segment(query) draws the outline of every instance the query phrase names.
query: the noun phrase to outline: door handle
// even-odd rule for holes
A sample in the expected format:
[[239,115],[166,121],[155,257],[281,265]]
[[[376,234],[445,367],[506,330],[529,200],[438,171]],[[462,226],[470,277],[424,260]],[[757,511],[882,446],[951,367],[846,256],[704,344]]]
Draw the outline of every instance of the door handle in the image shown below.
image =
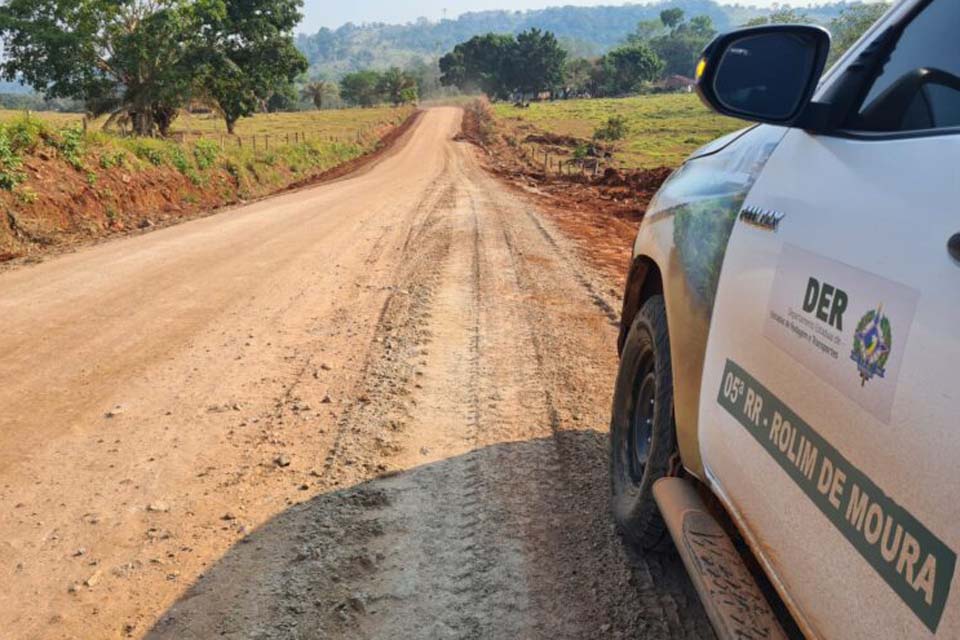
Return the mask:
[[947,245],[948,251],[953,259],[958,262],[960,262],[960,232],[952,236],[948,241]]

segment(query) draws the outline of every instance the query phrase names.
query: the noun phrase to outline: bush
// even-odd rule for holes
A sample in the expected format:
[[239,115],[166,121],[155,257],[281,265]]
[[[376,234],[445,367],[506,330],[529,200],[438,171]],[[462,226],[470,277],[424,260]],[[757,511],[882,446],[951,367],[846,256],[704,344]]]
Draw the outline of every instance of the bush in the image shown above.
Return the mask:
[[101,154],[99,163],[101,168],[105,170],[108,170],[115,167],[124,167],[126,164],[126,153],[121,150],[114,152],[106,151]]
[[139,158],[146,161],[155,166],[160,166],[163,164],[164,156],[162,149],[156,141],[145,139],[136,139],[133,143],[133,153]]
[[27,116],[17,119],[8,124],[6,128],[10,143],[11,148],[18,154],[27,153],[34,151],[42,138],[49,134],[44,125],[40,120]]
[[62,130],[58,138],[53,138],[53,145],[74,169],[81,170],[84,168],[83,157],[85,150],[85,135],[81,127],[69,127]]
[[22,203],[27,204],[33,204],[39,199],[39,195],[35,191],[28,187],[24,186],[19,190],[17,194],[18,198]]
[[618,115],[608,117],[606,124],[596,129],[593,136],[595,140],[617,141],[626,137],[630,131],[625,117]]
[[220,152],[219,146],[216,142],[209,140],[201,139],[196,141],[194,148],[194,155],[197,167],[201,170],[207,170],[215,164]]
[[184,174],[188,173],[190,169],[189,161],[183,151],[179,146],[171,145],[169,152],[171,163],[177,170]]
[[22,160],[13,148],[8,132],[5,128],[0,128],[0,189],[11,191],[26,179],[25,173],[21,170],[22,166]]

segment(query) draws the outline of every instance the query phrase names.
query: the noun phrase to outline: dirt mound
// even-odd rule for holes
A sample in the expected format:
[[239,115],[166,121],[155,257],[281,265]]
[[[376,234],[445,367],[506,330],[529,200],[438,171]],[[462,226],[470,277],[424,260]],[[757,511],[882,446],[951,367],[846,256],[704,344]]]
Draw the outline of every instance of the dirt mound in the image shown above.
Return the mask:
[[614,168],[607,168],[597,184],[608,187],[629,187],[638,191],[649,192],[655,192],[673,171],[667,167],[660,167],[655,169],[623,172]]
[[226,172],[214,174],[204,187],[197,186],[184,174],[170,167],[156,167],[144,172],[117,168],[99,172],[95,182],[60,159],[48,156],[32,158],[24,163],[31,195],[27,198],[5,193],[0,198],[6,214],[0,222],[0,260],[13,260],[20,257],[32,258],[98,238],[134,230],[166,225],[237,200],[237,185]]
[[494,117],[492,107],[487,99],[477,99],[466,105],[463,112],[460,132],[454,137],[454,141],[466,141],[483,148],[492,143],[494,138]]

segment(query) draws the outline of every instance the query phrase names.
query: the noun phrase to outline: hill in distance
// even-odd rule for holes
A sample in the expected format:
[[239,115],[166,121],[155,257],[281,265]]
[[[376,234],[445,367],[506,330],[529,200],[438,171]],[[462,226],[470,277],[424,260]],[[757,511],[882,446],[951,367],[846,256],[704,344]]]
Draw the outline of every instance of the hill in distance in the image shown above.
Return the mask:
[[[488,11],[465,13],[457,18],[436,22],[423,18],[407,24],[372,23],[360,25],[349,23],[335,30],[324,28],[312,35],[300,34],[296,44],[309,60],[311,76],[336,79],[346,73],[366,68],[383,69],[392,66],[406,67],[417,64],[431,64],[459,43],[488,32],[515,34],[533,27],[553,32],[574,56],[600,55],[622,42],[640,21],[658,18],[662,9],[682,8],[687,16],[708,15],[719,31],[728,30],[772,11],[747,4],[722,5],[712,0],[662,0],[643,4],[583,7],[568,6],[526,11]],[[813,21],[827,23],[846,6],[847,2],[830,2],[801,10]]]

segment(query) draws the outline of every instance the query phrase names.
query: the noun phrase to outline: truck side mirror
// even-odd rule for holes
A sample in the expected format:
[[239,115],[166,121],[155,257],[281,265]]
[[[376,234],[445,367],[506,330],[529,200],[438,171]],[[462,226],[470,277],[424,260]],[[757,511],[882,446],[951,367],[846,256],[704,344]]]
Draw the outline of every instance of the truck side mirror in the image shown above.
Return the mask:
[[787,126],[794,125],[800,119],[811,100],[825,66],[830,44],[830,35],[825,29],[815,26],[793,25],[768,25],[738,30],[719,36],[707,46],[697,66],[697,92],[707,105],[721,114],[752,121]]

